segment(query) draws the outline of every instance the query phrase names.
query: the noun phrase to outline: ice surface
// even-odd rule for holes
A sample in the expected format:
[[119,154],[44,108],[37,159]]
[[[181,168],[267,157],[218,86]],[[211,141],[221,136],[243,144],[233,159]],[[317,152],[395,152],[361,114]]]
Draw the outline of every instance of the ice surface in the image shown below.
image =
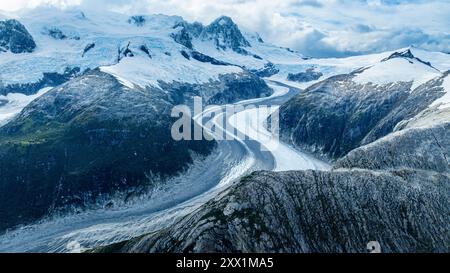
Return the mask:
[[[447,75],[444,79],[442,86],[445,92],[444,96],[443,96],[435,101],[429,106],[431,107],[438,106],[439,109],[449,108],[450,106],[450,75]],[[450,121],[450,116],[449,119]]]
[[[267,130],[265,125],[267,118],[278,110],[280,106],[272,106],[268,107],[258,107],[247,109],[229,117],[229,123],[246,136],[261,143],[267,150],[271,152],[275,159],[276,165],[275,171],[305,170],[309,169],[326,170],[331,169],[330,165],[307,154],[299,151],[291,147],[284,143],[280,142],[277,136]],[[275,96],[285,95],[289,88],[274,85],[270,86],[276,91],[274,92]]]
[[11,119],[15,116],[27,105],[32,101],[37,98],[44,94],[52,88],[43,88],[37,93],[33,95],[28,96],[20,93],[10,93],[5,96],[0,96],[0,102],[0,126],[4,125]]

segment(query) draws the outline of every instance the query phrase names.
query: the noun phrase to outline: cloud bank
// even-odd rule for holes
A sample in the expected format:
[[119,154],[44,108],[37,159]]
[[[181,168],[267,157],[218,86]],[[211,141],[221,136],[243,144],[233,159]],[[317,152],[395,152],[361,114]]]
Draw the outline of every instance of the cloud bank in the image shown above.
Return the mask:
[[450,1],[446,0],[297,0],[227,0],[215,1],[193,0],[21,0],[9,1],[1,0],[0,9],[11,11],[26,8],[33,8],[40,5],[52,5],[63,8],[75,6],[88,9],[107,9],[127,14],[160,13],[171,15],[182,15],[186,20],[208,23],[220,15],[227,15],[233,18],[245,31],[257,31],[265,41],[292,48],[312,57],[339,57],[392,50],[411,45],[434,51],[450,52]]

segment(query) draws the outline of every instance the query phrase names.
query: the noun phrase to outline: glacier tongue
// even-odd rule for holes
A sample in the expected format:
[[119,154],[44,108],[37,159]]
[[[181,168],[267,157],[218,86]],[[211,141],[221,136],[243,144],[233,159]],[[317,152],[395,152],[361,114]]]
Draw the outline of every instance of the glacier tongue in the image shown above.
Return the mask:
[[0,104],[0,127],[5,124],[15,116],[26,106],[32,101],[37,98],[44,94],[51,89],[51,87],[41,89],[38,93],[29,96],[19,93],[10,93],[5,96],[0,96],[0,102],[4,101],[4,104]]

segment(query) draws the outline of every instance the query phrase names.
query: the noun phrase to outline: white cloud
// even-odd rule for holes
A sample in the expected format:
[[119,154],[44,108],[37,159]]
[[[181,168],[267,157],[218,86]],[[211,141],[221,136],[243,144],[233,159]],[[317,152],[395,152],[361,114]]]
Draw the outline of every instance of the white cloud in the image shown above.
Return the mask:
[[264,39],[273,43],[299,50],[308,55],[317,56],[339,56],[394,49],[412,44],[434,50],[450,51],[450,35],[448,26],[450,25],[450,4],[448,0],[432,0],[428,1],[418,0],[403,1],[393,0],[236,0],[207,1],[199,0],[55,0],[0,0],[0,9],[10,10],[27,7],[34,7],[40,4],[52,4],[63,8],[75,5],[80,5],[84,8],[104,8],[130,14],[145,13],[160,13],[172,15],[180,15],[189,20],[196,20],[206,24],[221,15],[230,15],[243,29],[259,32]]
[[53,5],[59,7],[65,8],[66,7],[73,6],[81,4],[82,0],[13,0],[15,1],[7,0],[1,0],[0,5],[0,9],[3,10],[8,11],[12,11],[24,8],[33,8],[43,4]]

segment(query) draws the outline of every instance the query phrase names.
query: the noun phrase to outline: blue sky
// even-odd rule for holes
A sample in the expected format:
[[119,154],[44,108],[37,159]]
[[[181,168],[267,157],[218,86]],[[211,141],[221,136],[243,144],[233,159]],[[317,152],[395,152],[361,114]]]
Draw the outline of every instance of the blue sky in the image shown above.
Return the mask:
[[89,9],[104,8],[129,14],[158,13],[183,16],[186,20],[196,20],[206,24],[222,14],[231,16],[243,30],[258,32],[266,41],[298,50],[306,55],[316,57],[339,57],[391,50],[412,45],[430,50],[450,52],[450,0],[294,0],[223,0],[219,1],[191,0],[14,0],[0,0],[0,9],[9,11],[26,8],[30,8],[43,4],[55,5],[62,8],[76,6]]

